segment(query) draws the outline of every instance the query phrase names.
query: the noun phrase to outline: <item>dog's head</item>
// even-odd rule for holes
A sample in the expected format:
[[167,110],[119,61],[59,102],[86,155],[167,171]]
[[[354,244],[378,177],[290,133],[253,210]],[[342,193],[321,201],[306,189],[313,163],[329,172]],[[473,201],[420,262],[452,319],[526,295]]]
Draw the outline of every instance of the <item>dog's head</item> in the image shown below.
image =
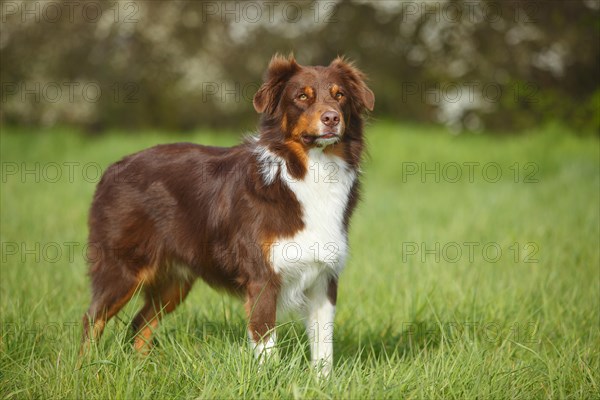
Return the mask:
[[254,97],[253,103],[256,111],[263,114],[263,122],[280,134],[279,140],[298,143],[304,147],[324,147],[338,142],[342,140],[352,119],[360,120],[365,109],[374,110],[374,94],[366,85],[364,75],[349,62],[340,57],[336,58],[327,66],[301,66],[291,57],[274,56],[270,63],[263,84]]

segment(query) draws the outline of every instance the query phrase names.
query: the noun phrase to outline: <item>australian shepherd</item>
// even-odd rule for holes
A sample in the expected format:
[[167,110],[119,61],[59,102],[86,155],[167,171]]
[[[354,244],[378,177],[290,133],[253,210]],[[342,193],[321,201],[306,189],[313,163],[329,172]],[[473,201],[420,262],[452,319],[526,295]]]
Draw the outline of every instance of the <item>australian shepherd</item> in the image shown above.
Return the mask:
[[151,335],[164,315],[174,310],[185,298],[198,277],[214,287],[224,289],[245,299],[250,344],[258,359],[262,360],[274,351],[276,340],[275,326],[277,314],[296,309],[304,316],[310,343],[312,362],[324,376],[331,372],[333,358],[332,339],[338,280],[348,255],[348,225],[359,196],[360,165],[364,147],[363,118],[365,111],[374,108],[374,93],[366,86],[364,74],[343,58],[337,58],[327,66],[301,66],[291,57],[275,56],[269,64],[264,83],[254,96],[253,106],[262,116],[257,135],[230,149],[186,143],[159,145],[128,156],[108,168],[97,186],[89,216],[89,252],[92,302],[84,317],[83,351],[91,340],[99,338],[108,320],[116,314],[139,289],[146,302],[132,321],[135,349],[146,353],[151,345]]

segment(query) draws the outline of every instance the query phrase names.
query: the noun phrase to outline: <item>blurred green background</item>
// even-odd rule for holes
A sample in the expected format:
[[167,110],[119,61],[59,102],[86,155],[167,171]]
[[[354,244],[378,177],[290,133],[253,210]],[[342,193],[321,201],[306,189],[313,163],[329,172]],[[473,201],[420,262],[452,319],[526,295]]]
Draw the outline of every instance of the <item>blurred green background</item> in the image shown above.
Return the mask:
[[1,124],[38,126],[75,125],[95,133],[110,128],[156,128],[187,131],[196,127],[254,129],[255,114],[250,102],[270,57],[276,52],[293,54],[304,64],[328,64],[337,54],[349,56],[367,73],[376,96],[375,117],[441,123],[455,132],[488,130],[497,133],[514,133],[557,119],[579,135],[599,133],[600,7],[598,0],[453,1],[340,1],[245,2],[199,1],[133,1],[111,2],[2,1],[1,50],[2,109],[0,117]]

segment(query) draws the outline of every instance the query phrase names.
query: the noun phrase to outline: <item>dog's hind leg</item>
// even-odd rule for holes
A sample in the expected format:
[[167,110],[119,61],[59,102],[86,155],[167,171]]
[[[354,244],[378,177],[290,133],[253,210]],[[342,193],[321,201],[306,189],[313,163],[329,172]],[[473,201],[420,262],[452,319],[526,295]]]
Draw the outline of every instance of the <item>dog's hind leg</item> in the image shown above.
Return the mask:
[[152,346],[151,339],[152,333],[157,327],[162,317],[167,314],[175,310],[178,305],[186,298],[192,286],[192,282],[184,281],[172,281],[167,284],[164,283],[159,286],[153,286],[145,288],[145,294],[146,300],[144,305],[132,322],[132,328],[135,334],[134,343],[134,347],[139,353],[146,354]]
[[80,355],[84,353],[91,341],[100,339],[107,322],[123,308],[131,298],[141,284],[140,279],[132,279],[131,277],[121,276],[116,277],[112,272],[116,271],[103,266],[92,269],[92,301],[90,307],[83,317],[83,334]]

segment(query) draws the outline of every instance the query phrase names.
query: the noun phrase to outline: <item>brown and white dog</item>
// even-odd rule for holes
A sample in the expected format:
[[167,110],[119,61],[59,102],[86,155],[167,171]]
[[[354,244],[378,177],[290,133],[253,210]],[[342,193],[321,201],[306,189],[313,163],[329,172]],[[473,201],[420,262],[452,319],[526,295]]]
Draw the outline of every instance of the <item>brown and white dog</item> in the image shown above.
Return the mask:
[[235,147],[221,148],[185,143],[160,145],[126,157],[108,168],[97,187],[89,215],[89,250],[92,302],[83,319],[84,328],[82,352],[91,340],[99,338],[107,321],[123,307],[138,289],[145,295],[145,304],[131,324],[135,332],[134,347],[141,352],[148,352],[152,332],[163,315],[172,311],[183,301],[198,276],[214,287],[221,288],[245,298],[250,342],[258,358],[274,350],[276,314],[295,309],[305,316],[313,363],[325,375],[331,371],[333,323],[339,274],[344,266],[348,250],[348,224],[358,199],[361,156],[363,152],[363,114],[374,107],[374,93],[366,86],[363,74],[347,61],[338,57],[328,66],[301,66],[294,59],[275,56],[270,62],[264,83],[254,97],[253,106],[262,116],[258,135]]

